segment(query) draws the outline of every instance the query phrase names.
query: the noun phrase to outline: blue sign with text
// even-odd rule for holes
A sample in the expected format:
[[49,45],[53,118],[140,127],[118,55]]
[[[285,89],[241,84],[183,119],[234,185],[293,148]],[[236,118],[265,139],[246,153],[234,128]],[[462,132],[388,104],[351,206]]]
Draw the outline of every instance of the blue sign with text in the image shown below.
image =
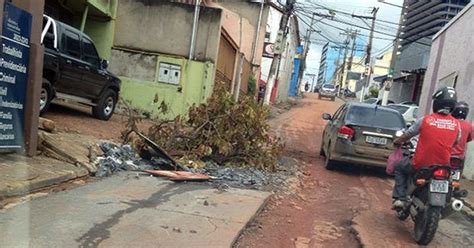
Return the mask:
[[3,26],[1,38],[0,69],[0,149],[8,149],[6,150],[21,149],[24,147],[23,135],[24,127],[24,112],[26,97],[26,91],[28,76],[28,69],[32,15],[25,11],[16,7],[10,3],[5,3],[4,7]]

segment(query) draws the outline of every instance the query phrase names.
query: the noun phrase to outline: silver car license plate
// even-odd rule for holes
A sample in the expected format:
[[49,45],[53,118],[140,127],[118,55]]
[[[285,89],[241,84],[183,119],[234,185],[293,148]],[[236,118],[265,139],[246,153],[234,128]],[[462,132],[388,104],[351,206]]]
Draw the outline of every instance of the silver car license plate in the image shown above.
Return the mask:
[[461,176],[461,172],[458,170],[453,170],[452,173],[452,179],[458,181],[459,181]]
[[366,142],[368,143],[380,145],[386,145],[388,141],[387,142],[387,138],[378,137],[372,136],[366,136]]
[[449,182],[445,180],[431,180],[430,187],[430,192],[441,193],[448,193],[449,191]]

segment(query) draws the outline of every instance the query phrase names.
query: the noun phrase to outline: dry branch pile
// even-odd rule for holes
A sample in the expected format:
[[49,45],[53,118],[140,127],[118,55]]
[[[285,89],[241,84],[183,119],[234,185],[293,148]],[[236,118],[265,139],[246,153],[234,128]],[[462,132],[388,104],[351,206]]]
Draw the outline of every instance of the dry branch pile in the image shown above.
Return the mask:
[[[161,121],[151,127],[148,132],[148,136],[175,157],[185,160],[212,160],[222,165],[229,163],[236,165],[252,166],[261,169],[274,170],[276,162],[284,146],[279,140],[272,137],[269,133],[270,128],[267,122],[268,108],[260,105],[252,97],[242,97],[239,102],[235,102],[230,94],[220,85],[216,85],[213,95],[206,104],[190,107],[189,118],[185,119],[179,116],[171,121]],[[130,118],[127,124],[127,130],[123,131],[124,140],[128,142],[130,131],[136,129],[136,122],[140,120],[133,116],[134,112],[129,109]],[[144,146],[139,142],[134,142],[139,150]]]

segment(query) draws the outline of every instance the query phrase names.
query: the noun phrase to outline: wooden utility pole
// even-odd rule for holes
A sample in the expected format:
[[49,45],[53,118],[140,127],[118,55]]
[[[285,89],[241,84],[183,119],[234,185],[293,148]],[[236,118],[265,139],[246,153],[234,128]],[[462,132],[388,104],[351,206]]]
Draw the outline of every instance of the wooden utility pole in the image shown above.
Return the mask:
[[404,0],[403,3],[399,21],[399,23],[393,49],[392,51],[392,55],[390,65],[389,67],[388,78],[384,84],[384,90],[382,100],[382,105],[387,105],[388,101],[389,94],[393,83],[393,77],[396,58],[398,52],[398,48],[400,44],[400,36],[403,23],[404,19],[405,10],[407,2],[407,0]]
[[351,15],[354,17],[356,17],[373,20],[372,21],[371,28],[369,35],[369,39],[366,51],[365,68],[365,74],[364,72],[365,80],[364,85],[361,92],[360,99],[361,103],[364,99],[366,89],[368,86],[370,81],[371,69],[370,70],[371,64],[370,66],[371,58],[371,52],[372,48],[374,31],[375,27],[376,16],[379,9],[379,8],[374,7],[372,11],[372,16],[368,17],[364,16]]
[[280,48],[280,51],[276,51],[273,58],[269,73],[268,80],[265,91],[264,102],[263,100],[264,105],[269,105],[272,91],[275,83],[277,71],[280,68],[277,68],[280,64],[282,48],[286,41],[287,32],[287,28],[290,16],[294,8],[295,0],[287,0],[285,8],[285,13],[284,13],[280,22],[279,34],[275,46]]

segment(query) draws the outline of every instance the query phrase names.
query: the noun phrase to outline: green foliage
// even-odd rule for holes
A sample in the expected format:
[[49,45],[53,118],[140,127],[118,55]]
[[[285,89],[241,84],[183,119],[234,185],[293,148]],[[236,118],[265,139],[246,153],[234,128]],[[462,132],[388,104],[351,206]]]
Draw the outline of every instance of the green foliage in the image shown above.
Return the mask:
[[377,98],[379,94],[379,89],[375,88],[376,87],[372,87],[369,89],[369,93],[370,97]]
[[260,105],[253,96],[243,96],[239,102],[234,101],[232,95],[220,84],[216,84],[214,93],[207,103],[190,107],[188,120],[178,116],[172,121],[157,123],[149,129],[148,136],[171,154],[183,158],[198,160],[210,159],[220,164],[243,164],[253,166],[262,169],[274,170],[278,158],[282,152],[283,144],[269,134],[270,127],[266,120],[270,110],[265,106]]
[[248,86],[248,90],[247,95],[251,96],[255,96],[257,91],[257,81],[255,77],[255,75],[254,77],[253,75],[249,77]]

